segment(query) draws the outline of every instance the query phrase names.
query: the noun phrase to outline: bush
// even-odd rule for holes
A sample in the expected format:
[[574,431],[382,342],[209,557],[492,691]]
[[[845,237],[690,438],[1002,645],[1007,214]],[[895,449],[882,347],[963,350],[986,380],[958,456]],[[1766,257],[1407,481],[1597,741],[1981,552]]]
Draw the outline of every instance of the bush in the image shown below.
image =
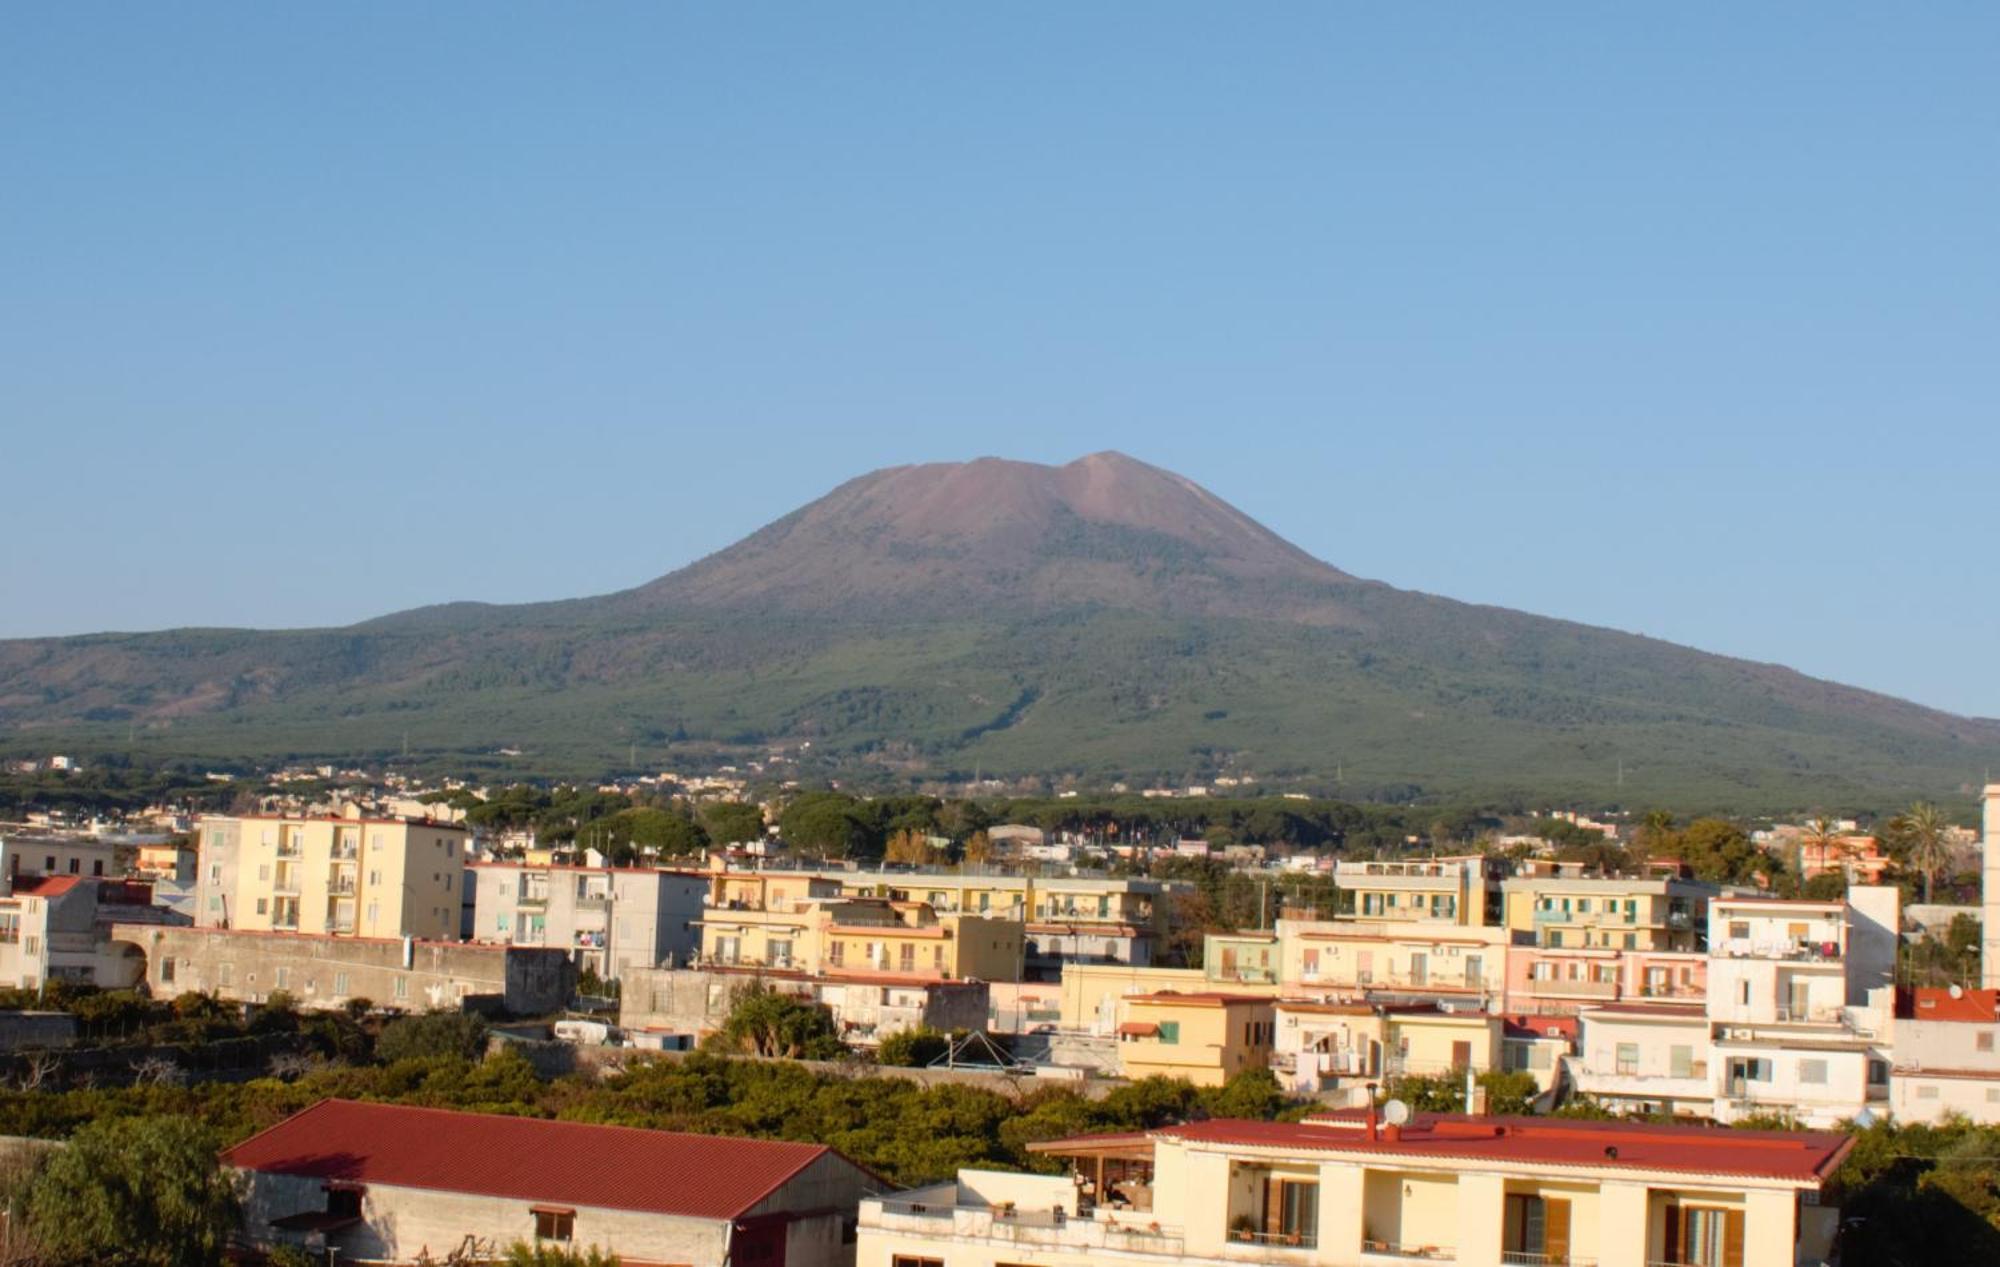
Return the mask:
[[456,1058],[472,1061],[481,1057],[487,1044],[488,1024],[483,1018],[471,1013],[439,1011],[395,1020],[383,1028],[376,1042],[375,1053],[380,1062],[391,1064],[410,1059]]
[[950,1050],[951,1039],[940,1031],[927,1027],[901,1030],[883,1039],[878,1048],[877,1060],[880,1065],[899,1067],[926,1067]]
[[714,1051],[796,1059],[834,1059],[846,1053],[834,1030],[831,1014],[825,1007],[779,992],[760,982],[738,990],[728,1018],[704,1045]]
[[198,1123],[172,1115],[96,1121],[78,1131],[66,1148],[50,1154],[29,1186],[26,1203],[29,1228],[45,1262],[61,1264],[111,1263],[158,1267],[209,1267],[220,1262],[238,1213],[233,1179],[217,1164],[217,1140]]

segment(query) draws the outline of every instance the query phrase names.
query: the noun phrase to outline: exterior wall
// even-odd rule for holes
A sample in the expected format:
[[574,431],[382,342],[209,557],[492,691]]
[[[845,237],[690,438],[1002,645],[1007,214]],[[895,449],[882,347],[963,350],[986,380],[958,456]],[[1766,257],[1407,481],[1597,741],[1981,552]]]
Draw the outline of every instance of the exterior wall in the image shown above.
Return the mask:
[[1887,1082],[1870,1083],[1870,1066],[1888,1070],[1886,1053],[1855,1040],[1838,1045],[1762,1036],[1748,1041],[1721,1040],[1714,1044],[1709,1073],[1715,1086],[1714,1117],[1725,1124],[1752,1115],[1779,1113],[1795,1117],[1802,1125],[1831,1128],[1874,1101],[1887,1105]]
[[[1133,968],[1120,965],[1068,965],[1064,967],[1061,983],[1060,1028],[1102,1035],[1114,1034],[1118,1023],[1120,1001],[1126,996],[1164,991],[1196,992],[1205,988],[1206,978],[1201,969],[1159,968]],[[1257,993],[1259,988],[1245,985],[1232,992]],[[1274,986],[1268,988],[1274,999],[1279,991]]]
[[1580,1014],[1578,1052],[1570,1062],[1571,1079],[1577,1090],[1614,1108],[1708,1115],[1713,1110],[1715,1091],[1709,1022],[1702,1014],[1669,1015],[1586,1011]]
[[1124,1001],[1121,1024],[1151,1024],[1161,1028],[1156,1036],[1121,1037],[1118,1050],[1125,1076],[1136,1079],[1151,1076],[1184,1077],[1196,1086],[1220,1086],[1242,1070],[1266,1066],[1271,1058],[1274,1026],[1274,1004],[1264,1000],[1175,1000],[1134,998]]
[[93,878],[118,878],[128,870],[127,862],[138,854],[135,847],[118,845],[113,842],[85,837],[55,836],[44,837],[10,836],[0,841],[0,877],[23,875],[63,875]]
[[706,877],[692,873],[643,868],[536,867],[478,862],[469,868],[474,893],[473,940],[492,943],[551,947],[564,950],[580,968],[587,966],[607,979],[615,979],[632,969],[688,964],[699,948],[698,927],[709,886]]
[[1537,946],[1598,949],[1693,952],[1703,947],[1708,905],[1715,888],[1686,881],[1629,878],[1555,877],[1525,877],[1503,881],[1507,928],[1531,939]]
[[[531,1202],[461,1193],[370,1184],[362,1200],[362,1225],[329,1236],[328,1244],[339,1249],[342,1257],[410,1262],[426,1255],[437,1261],[473,1241],[497,1256],[517,1241],[533,1242],[536,1222]],[[573,1244],[579,1247],[598,1246],[632,1260],[719,1266],[726,1261],[729,1223],[622,1210],[576,1207]],[[327,1208],[323,1181],[253,1172],[247,1175],[242,1224],[252,1239],[264,1243],[301,1241],[271,1228],[272,1220],[296,1213]]]
[[[1540,1174],[1532,1163],[1502,1171],[1446,1161],[1420,1166],[1251,1150],[1224,1151],[1157,1142],[1151,1211],[1078,1208],[1069,1180],[963,1171],[959,1182],[862,1202],[856,1267],[892,1267],[897,1258],[931,1259],[950,1267],[996,1267],[1027,1262],[1043,1267],[1102,1267],[1106,1264],[1248,1264],[1341,1267],[1409,1261],[1455,1261],[1463,1267],[1501,1267],[1502,1262],[1536,1262],[1536,1256],[1511,1257],[1504,1246],[1509,1195],[1560,1198],[1570,1203],[1570,1261],[1598,1263],[1600,1267],[1642,1267],[1665,1260],[1665,1210],[1674,1203],[1738,1211],[1743,1223],[1744,1267],[1788,1267],[1817,1258],[1826,1247],[1802,1242],[1794,1187],[1615,1171]],[[1318,1184],[1318,1219],[1309,1243],[1239,1239],[1230,1228],[1238,1216],[1254,1218],[1266,1174]]]
[[1893,1073],[1890,1107],[1898,1123],[1936,1123],[1951,1115],[1958,1115],[1980,1124],[2000,1124],[2000,1073],[1906,1070],[1899,1068]]
[[936,917],[926,906],[896,907],[877,902],[812,899],[786,910],[712,909],[701,919],[701,962],[800,970],[810,974],[895,974],[919,980],[967,979],[1020,981],[1024,956],[1023,925],[1014,920],[952,914]]
[[1480,861],[1397,862],[1393,861],[1342,861],[1335,866],[1339,919],[1412,922],[1477,928],[1488,924],[1487,883]]
[[199,926],[257,931],[288,931],[367,937],[457,938],[459,931],[463,864],[471,840],[468,829],[444,823],[352,818],[245,817],[238,819],[203,818],[201,834],[201,875],[196,918]]
[[1983,845],[1981,857],[1982,907],[1981,965],[1982,988],[2000,988],[2000,783],[1985,786],[1983,797]]
[[1707,996],[1708,956],[1691,952],[1558,949],[1516,945],[1507,950],[1506,1011],[1569,1014],[1586,1007],[1636,1000],[1699,1002]]
[[1367,992],[1418,996],[1450,995],[1479,1000],[1504,996],[1509,936],[1503,928],[1429,928],[1419,925],[1280,920],[1277,925],[1282,951],[1281,980],[1288,993],[1318,994]]
[[1242,984],[1269,984],[1277,981],[1282,959],[1281,947],[1276,933],[1211,933],[1204,938],[1203,970],[1206,980],[1213,984],[1230,987]]
[[620,998],[619,1024],[628,1031],[659,1031],[700,1036],[720,1027],[726,1019],[738,990],[755,983],[827,1006],[845,1041],[869,1046],[902,1030],[926,1027],[942,1031],[983,1029],[988,1011],[987,986],[983,982],[860,981],[789,974],[687,969],[634,969],[628,972]]
[[574,970],[565,956],[556,951],[447,942],[408,943],[409,966],[404,941],[122,924],[113,927],[114,938],[138,947],[147,956],[146,981],[156,997],[169,997],[184,991],[211,991],[226,999],[257,1002],[281,988],[305,1008],[337,1008],[355,998],[366,998],[381,1006],[418,1010],[461,1007],[469,1000],[489,1001],[515,1015],[538,1015],[565,1007],[574,988]]
[[1498,1017],[1475,1014],[1417,1013],[1392,1013],[1387,1017],[1391,1072],[1409,1075],[1433,1075],[1466,1070],[1485,1072],[1501,1067],[1503,1025]]

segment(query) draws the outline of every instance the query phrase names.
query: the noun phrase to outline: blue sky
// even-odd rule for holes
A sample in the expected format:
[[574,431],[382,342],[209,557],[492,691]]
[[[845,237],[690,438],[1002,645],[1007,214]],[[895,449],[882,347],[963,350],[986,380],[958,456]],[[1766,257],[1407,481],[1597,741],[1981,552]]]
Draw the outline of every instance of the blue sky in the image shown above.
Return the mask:
[[850,476],[880,465],[996,454],[1054,462],[1113,447],[1191,476],[1337,566],[1406,586],[1644,632],[1986,715],[2000,715],[2000,88],[2000,8],[1964,4],[1898,12],[1838,6],[1200,6],[1150,3],[1076,6],[13,6],[0,19],[0,420],[8,546],[0,555],[0,637],[183,624],[337,624],[428,601],[567,597],[632,585],[714,550]]

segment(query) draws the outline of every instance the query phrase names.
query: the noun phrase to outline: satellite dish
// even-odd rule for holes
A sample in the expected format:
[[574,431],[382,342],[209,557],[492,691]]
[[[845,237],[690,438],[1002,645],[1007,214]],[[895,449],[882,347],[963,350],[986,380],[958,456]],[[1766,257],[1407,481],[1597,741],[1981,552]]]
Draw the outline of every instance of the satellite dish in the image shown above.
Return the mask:
[[1399,1099],[1391,1099],[1383,1106],[1383,1119],[1388,1125],[1400,1126],[1408,1122],[1410,1115],[1409,1106],[1403,1101]]
[[1954,984],[1949,987],[1949,996],[1954,999],[1959,999],[1963,997],[1964,991],[1962,987],[1958,984]]

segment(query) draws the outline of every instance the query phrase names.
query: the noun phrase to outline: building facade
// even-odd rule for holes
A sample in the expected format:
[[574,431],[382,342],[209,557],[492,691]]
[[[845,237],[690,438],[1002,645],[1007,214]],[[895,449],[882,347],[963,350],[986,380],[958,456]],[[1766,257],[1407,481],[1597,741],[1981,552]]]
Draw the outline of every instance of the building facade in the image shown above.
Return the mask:
[[472,940],[500,944],[549,947],[564,950],[580,968],[607,980],[621,979],[628,970],[688,965],[700,950],[699,929],[709,888],[707,878],[699,873],[646,868],[531,866],[520,863],[474,862],[468,868],[474,899]]
[[345,936],[453,939],[459,936],[463,869],[472,835],[463,826],[423,820],[373,819],[352,815],[316,817],[255,816],[202,818],[198,828],[199,854],[195,921],[200,927]]

